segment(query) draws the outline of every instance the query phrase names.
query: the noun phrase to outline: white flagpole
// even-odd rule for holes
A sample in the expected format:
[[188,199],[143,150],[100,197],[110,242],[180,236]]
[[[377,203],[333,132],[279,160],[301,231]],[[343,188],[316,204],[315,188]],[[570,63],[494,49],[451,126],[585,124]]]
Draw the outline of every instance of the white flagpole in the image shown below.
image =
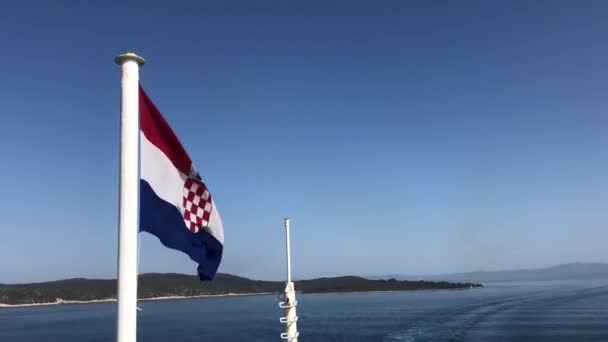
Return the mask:
[[118,248],[117,301],[118,306],[117,323],[117,342],[136,342],[137,306],[137,263],[139,208],[139,67],[144,64],[144,59],[133,53],[125,53],[115,58],[115,62],[121,66],[121,83],[122,89],[120,127],[120,163]]

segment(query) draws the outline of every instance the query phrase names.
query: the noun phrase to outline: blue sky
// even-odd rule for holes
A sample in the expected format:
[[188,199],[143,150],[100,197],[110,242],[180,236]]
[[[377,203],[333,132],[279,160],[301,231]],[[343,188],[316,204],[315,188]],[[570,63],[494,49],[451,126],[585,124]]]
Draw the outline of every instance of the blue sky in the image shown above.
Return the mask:
[[[226,232],[225,252],[220,271],[264,279],[284,278],[282,217],[292,216],[294,273],[297,278],[342,274],[437,273],[485,269],[526,268],[576,261],[608,261],[608,154],[607,115],[608,5],[602,1],[406,2],[309,1],[305,2],[145,2],[58,2],[10,2],[0,10],[0,90],[2,102],[0,189],[0,282],[23,282],[75,277],[114,277],[116,269],[119,84],[119,70],[112,58],[125,51],[136,51],[148,60],[141,73],[142,83],[179,136],[209,186],[222,215]],[[195,273],[195,265],[183,254],[163,248],[153,236],[142,236],[141,271]]]

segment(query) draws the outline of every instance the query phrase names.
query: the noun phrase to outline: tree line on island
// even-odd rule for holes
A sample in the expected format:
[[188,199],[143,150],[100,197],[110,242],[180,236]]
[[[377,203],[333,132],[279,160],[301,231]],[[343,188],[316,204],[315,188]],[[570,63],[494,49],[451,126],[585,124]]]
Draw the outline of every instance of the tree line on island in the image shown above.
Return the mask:
[[[245,294],[278,293],[283,290],[285,283],[280,281],[267,281],[255,280],[228,274],[218,273],[213,282],[200,282],[197,276],[169,273],[165,274],[153,273],[139,275],[138,298],[143,299],[166,297],[186,297],[210,295]],[[0,304],[11,305],[53,303],[64,301],[90,301],[116,298],[116,280],[110,279],[92,279],[76,278],[63,280],[28,284],[0,284]],[[294,286],[298,292],[307,293],[354,292],[457,289],[483,287],[480,283],[454,283],[442,281],[402,281],[393,279],[385,280],[374,280],[353,276],[345,276],[296,281]]]

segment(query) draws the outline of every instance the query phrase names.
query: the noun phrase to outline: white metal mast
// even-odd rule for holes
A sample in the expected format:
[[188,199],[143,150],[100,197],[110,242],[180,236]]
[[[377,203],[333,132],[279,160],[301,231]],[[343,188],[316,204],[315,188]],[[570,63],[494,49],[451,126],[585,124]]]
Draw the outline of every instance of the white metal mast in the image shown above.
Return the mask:
[[122,89],[120,125],[120,167],[119,190],[118,262],[118,268],[117,281],[118,285],[117,300],[118,307],[117,318],[117,333],[116,338],[118,342],[136,342],[137,306],[137,269],[139,206],[139,67],[144,64],[144,59],[133,53],[125,53],[115,58],[115,62],[121,66],[121,85]]
[[290,342],[297,342],[299,334],[297,330],[297,323],[298,317],[296,314],[296,309],[297,303],[295,295],[295,289],[291,277],[290,239],[290,222],[287,217],[284,222],[284,226],[286,230],[286,250],[287,272],[287,280],[284,292],[284,301],[280,302],[279,305],[284,311],[284,316],[279,319],[281,323],[285,324],[285,332],[281,334],[281,338]]

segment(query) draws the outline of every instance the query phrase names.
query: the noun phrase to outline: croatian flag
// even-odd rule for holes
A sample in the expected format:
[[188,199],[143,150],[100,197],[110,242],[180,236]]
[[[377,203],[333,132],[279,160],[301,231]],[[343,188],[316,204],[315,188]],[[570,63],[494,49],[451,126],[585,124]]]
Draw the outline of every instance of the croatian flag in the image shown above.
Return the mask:
[[212,280],[221,262],[223,246],[223,225],[216,207],[209,191],[180,142],[157,108],[140,86],[139,90],[140,122],[140,149],[141,153],[140,178],[140,231],[145,231],[156,236],[167,247],[182,251],[199,264],[197,271],[201,280]]

